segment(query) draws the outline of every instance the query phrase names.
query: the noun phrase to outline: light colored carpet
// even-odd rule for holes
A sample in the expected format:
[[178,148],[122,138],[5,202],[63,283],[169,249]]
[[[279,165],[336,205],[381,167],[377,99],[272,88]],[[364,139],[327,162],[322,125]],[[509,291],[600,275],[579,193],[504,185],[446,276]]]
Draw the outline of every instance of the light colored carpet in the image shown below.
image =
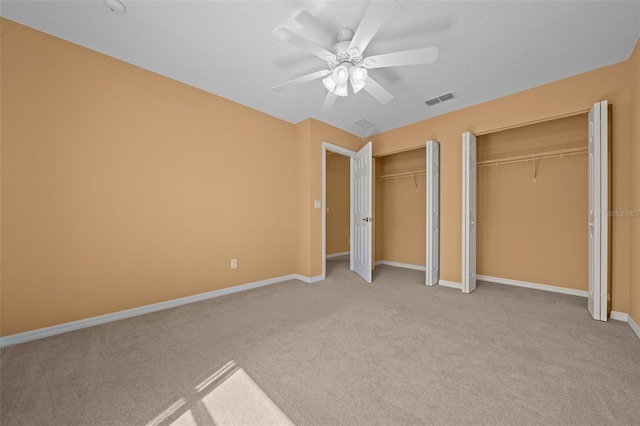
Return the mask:
[[220,373],[232,364],[241,369],[255,385],[251,392],[263,392],[284,415],[297,425],[524,424],[602,425],[609,424],[640,424],[640,341],[626,323],[611,321],[604,323],[590,320],[584,298],[484,283],[470,296],[450,288],[424,286],[423,272],[381,266],[376,269],[373,284],[366,284],[347,269],[346,260],[328,261],[328,280],[310,286],[294,280],[160,312],[5,348],[1,352],[1,425],[145,425],[170,412],[159,424],[189,420],[193,424],[215,424],[202,408],[204,396],[235,386]]

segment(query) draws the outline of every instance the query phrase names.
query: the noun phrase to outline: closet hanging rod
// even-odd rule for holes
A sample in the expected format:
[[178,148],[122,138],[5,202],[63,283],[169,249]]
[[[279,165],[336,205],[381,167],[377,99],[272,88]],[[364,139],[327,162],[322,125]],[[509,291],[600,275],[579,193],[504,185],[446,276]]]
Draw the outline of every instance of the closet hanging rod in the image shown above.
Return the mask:
[[500,165],[544,159],[561,157],[580,154],[588,152],[588,147],[580,147],[576,148],[571,148],[530,154],[508,157],[493,160],[477,161],[477,167],[490,166],[496,166]]
[[404,177],[409,177],[426,174],[426,170],[416,170],[416,171],[397,173],[392,174],[382,175],[377,178],[379,180],[392,179]]

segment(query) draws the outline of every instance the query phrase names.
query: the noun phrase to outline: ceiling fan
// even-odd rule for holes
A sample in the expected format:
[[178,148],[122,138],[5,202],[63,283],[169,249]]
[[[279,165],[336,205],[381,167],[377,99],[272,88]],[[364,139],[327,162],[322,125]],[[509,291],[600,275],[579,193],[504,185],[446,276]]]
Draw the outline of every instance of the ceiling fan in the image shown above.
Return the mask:
[[[286,27],[282,26],[275,29],[272,34],[275,38],[304,50],[326,61],[329,68],[296,78],[273,87],[273,91],[280,92],[307,82],[323,78],[323,83],[328,92],[320,111],[326,112],[332,109],[337,97],[348,96],[349,82],[354,94],[364,89],[382,104],[389,102],[394,96],[370,76],[368,70],[387,67],[433,63],[437,59],[438,49],[434,47],[403,51],[365,57],[363,53],[379,29],[395,6],[395,2],[371,1],[356,31],[349,28],[341,29],[337,35],[337,42],[330,51]],[[311,17],[303,11],[296,19],[300,22],[299,16],[308,21]]]

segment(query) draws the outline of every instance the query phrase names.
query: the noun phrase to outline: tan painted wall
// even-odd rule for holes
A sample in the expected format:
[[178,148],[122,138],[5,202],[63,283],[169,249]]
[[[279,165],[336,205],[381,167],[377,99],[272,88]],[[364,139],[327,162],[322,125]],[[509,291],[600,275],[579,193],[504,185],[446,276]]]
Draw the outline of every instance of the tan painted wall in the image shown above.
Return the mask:
[[[630,210],[634,212],[640,212],[640,40],[636,45],[635,49],[631,58],[631,93],[632,99],[631,122],[631,136],[630,175],[631,197]],[[631,225],[630,273],[629,312],[636,324],[640,325],[640,216],[634,216],[629,218]]]
[[426,207],[425,174],[416,176],[415,180],[411,177],[405,177],[380,180],[381,176],[400,173],[425,170],[425,148],[420,148],[378,158],[377,177],[376,183],[378,190],[376,199],[379,215],[376,224],[379,245],[378,252],[379,260],[398,262],[424,266],[426,259]]
[[[586,230],[588,204],[587,155],[581,154],[562,158],[546,159],[538,161],[535,182],[532,162],[480,167],[477,171],[477,274],[584,290],[588,290],[588,242]],[[478,137],[477,149],[478,161],[490,160],[567,148],[586,147],[588,135],[588,118],[586,114],[489,134]]]
[[328,153],[326,161],[326,254],[333,254],[347,252],[350,250],[349,238],[350,232],[350,161],[349,157],[337,154]]
[[[629,181],[630,117],[629,65],[627,61],[575,76],[437,117],[419,122],[367,138],[374,142],[374,157],[423,146],[426,140],[432,139],[441,142],[441,183],[442,187],[441,202],[441,279],[461,282],[461,134],[466,131],[482,134],[560,116],[588,110],[596,101],[606,99],[613,104],[613,209],[628,209],[630,201]],[[612,265],[612,310],[628,312],[629,286],[629,242],[630,226],[628,216],[612,219],[613,254]]]
[[[56,324],[293,273],[294,265],[297,176],[295,162],[301,156],[294,148],[294,126],[229,101],[3,19],[2,34],[2,326],[3,336]],[[238,258],[238,270],[230,270],[230,258]]]
[[307,119],[299,123],[294,126],[294,146],[296,174],[295,203],[296,243],[294,252],[294,267],[295,273],[305,276],[309,276],[311,260],[310,253],[310,232],[311,210],[309,204],[310,180],[309,167],[310,161],[310,144],[311,120]]
[[[313,201],[321,199],[321,160],[323,140],[357,151],[362,146],[362,139],[310,118],[294,126],[234,103],[3,19],[2,76],[5,89],[2,100],[2,133],[2,227],[11,231],[3,233],[1,336],[292,273],[315,277],[322,273],[321,209],[313,209]],[[238,270],[229,270],[230,258],[238,258]]]

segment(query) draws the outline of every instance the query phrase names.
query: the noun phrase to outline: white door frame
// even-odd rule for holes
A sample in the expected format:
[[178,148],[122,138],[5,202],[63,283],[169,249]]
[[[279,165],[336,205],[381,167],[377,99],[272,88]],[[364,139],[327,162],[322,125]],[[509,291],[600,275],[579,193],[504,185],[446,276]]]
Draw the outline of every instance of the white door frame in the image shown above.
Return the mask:
[[426,192],[426,285],[431,286],[438,284],[440,276],[440,167],[440,144],[436,141],[430,140],[426,142],[426,171],[425,169]]
[[346,156],[350,158],[349,174],[350,178],[350,237],[350,270],[354,271],[353,258],[353,196],[354,198],[352,179],[353,181],[353,157],[356,153],[356,152],[325,141],[322,145],[322,199],[321,203],[322,213],[322,280],[326,279],[326,174],[326,157],[327,151]]

